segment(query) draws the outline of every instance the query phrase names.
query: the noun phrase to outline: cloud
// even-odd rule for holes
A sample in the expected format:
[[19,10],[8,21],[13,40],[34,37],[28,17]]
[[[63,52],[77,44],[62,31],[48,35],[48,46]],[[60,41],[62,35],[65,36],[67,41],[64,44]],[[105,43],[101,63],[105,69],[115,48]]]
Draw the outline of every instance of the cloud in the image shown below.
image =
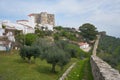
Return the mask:
[[[98,29],[103,30],[109,31],[108,32],[109,34],[114,35],[116,36],[116,32],[118,34],[120,34],[118,30],[120,29],[120,0],[85,0],[0,0],[0,18],[4,18],[3,17],[6,16],[5,18],[12,19],[17,19],[15,18],[22,19],[27,18],[27,15],[31,13],[39,13],[43,11],[45,11],[49,13],[54,13],[56,17],[56,23],[60,25],[67,26],[76,26],[78,27],[84,23],[89,22],[95,25]],[[113,32],[115,33],[112,33]],[[119,36],[120,38],[120,35]]]

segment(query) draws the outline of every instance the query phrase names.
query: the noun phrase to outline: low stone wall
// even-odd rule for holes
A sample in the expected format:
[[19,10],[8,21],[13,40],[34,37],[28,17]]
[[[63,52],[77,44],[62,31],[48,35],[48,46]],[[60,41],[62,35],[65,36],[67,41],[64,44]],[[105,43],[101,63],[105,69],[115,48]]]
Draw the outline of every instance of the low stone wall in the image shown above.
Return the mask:
[[120,76],[119,71],[114,69],[108,64],[98,57],[94,55],[92,55],[91,58],[90,62],[91,62],[92,71],[94,79],[95,80],[120,80]]
[[76,62],[72,64],[65,72],[59,79],[60,80],[65,80],[65,79],[71,70],[76,64]]

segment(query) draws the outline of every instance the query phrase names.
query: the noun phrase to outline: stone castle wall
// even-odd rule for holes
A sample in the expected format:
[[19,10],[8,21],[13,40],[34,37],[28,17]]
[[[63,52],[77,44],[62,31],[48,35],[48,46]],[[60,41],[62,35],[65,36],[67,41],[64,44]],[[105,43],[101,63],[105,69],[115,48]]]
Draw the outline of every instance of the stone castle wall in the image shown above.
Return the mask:
[[108,64],[104,61],[98,57],[94,55],[92,55],[91,58],[90,62],[91,62],[92,71],[94,79],[95,80],[120,80],[120,76],[119,71],[114,69]]
[[39,14],[34,14],[35,19],[35,23],[42,24],[42,25],[47,24],[55,26],[55,21],[54,14],[49,14],[46,12],[42,12]]
[[104,61],[98,57],[96,55],[96,51],[98,44],[100,36],[98,36],[98,38],[95,43],[93,50],[93,55],[92,55],[90,60],[92,71],[92,75],[93,73],[94,80],[120,80],[120,76],[119,71],[114,69],[108,64]]

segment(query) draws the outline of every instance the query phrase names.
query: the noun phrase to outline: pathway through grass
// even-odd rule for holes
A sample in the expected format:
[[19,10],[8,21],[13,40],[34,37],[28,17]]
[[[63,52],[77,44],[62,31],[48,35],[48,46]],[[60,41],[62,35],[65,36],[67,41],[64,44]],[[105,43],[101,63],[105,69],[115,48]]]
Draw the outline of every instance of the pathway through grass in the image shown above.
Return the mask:
[[93,78],[91,70],[90,61],[89,63],[90,59],[88,58],[86,58],[86,59],[78,61],[76,65],[71,71],[67,78],[65,79],[68,80],[93,80]]

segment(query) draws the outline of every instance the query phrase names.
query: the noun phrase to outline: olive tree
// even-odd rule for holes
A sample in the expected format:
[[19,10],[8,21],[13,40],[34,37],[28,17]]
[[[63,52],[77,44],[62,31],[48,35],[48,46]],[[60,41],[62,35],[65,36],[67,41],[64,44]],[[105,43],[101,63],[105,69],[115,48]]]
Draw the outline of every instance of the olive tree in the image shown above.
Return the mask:
[[24,46],[20,48],[20,54],[21,58],[25,59],[23,60],[27,59],[30,64],[31,62],[31,58],[32,56],[35,60],[37,56],[38,57],[40,54],[40,49],[37,47],[28,46]]
[[48,63],[52,64],[52,69],[51,70],[52,72],[56,72],[56,68],[55,70],[56,65],[60,66],[62,70],[64,66],[65,65],[69,62],[70,58],[69,55],[68,55],[61,49],[56,46],[52,46],[47,49],[49,50],[46,50],[46,52],[42,54],[41,55],[41,59],[45,59]]

